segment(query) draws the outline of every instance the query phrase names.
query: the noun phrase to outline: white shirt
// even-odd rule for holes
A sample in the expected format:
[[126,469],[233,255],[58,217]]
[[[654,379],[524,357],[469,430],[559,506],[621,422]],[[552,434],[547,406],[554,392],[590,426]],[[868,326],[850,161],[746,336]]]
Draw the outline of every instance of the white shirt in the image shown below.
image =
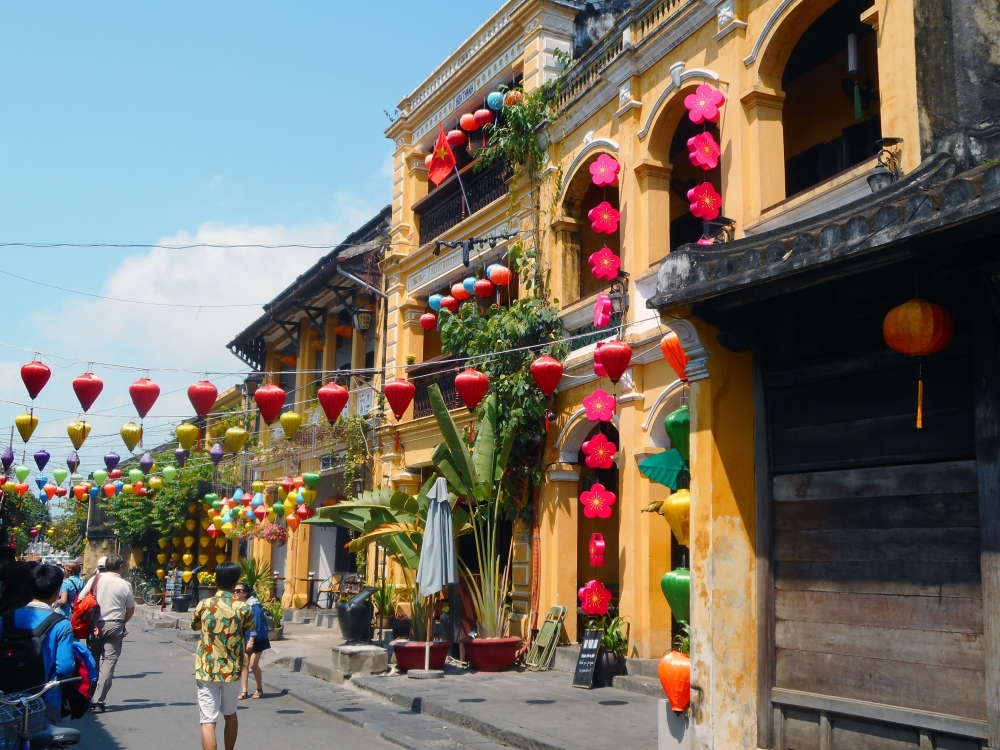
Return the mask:
[[102,622],[113,620],[124,621],[127,609],[136,607],[131,584],[125,580],[117,573],[106,572],[90,578],[78,596],[82,599],[91,589],[94,581],[98,580],[96,597],[101,610],[101,616]]

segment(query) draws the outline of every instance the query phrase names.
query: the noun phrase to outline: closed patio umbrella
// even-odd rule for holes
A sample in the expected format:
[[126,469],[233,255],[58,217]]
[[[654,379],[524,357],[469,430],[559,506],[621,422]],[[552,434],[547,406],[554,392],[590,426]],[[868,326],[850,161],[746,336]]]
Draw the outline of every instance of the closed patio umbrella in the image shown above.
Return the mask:
[[[458,568],[447,480],[439,477],[428,495],[429,504],[416,580],[421,596],[432,597],[448,586],[458,583]],[[410,670],[409,675],[416,678],[435,676],[443,676],[443,672],[429,669],[430,643],[433,636],[431,625],[431,608],[428,608],[428,619],[427,640],[425,646],[425,670]]]

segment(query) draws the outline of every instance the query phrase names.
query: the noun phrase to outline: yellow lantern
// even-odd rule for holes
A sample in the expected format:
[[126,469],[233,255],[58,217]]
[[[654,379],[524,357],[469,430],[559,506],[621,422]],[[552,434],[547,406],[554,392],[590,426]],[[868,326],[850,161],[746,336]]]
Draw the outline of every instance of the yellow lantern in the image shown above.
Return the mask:
[[310,505],[316,500],[317,494],[317,490],[307,489],[301,489],[300,492],[300,497],[302,498],[302,502],[307,503],[305,504]]
[[190,450],[199,437],[199,428],[193,424],[185,422],[177,426],[175,432],[178,442],[183,450]]
[[165,538],[160,537],[157,541],[158,544],[161,549],[165,549],[168,545],[169,541]]
[[251,488],[253,493],[263,492],[265,487],[264,481],[257,480],[252,483]]
[[184,562],[185,566],[190,566],[194,559],[193,555],[189,553],[185,553],[182,557],[182,561]]
[[151,476],[148,480],[149,487],[154,490],[161,489],[163,485],[163,481],[162,477],[158,476]]
[[266,516],[268,521],[272,523],[274,522],[276,518],[276,514],[273,510],[269,509]]
[[185,521],[185,528],[189,531],[193,531],[198,523],[193,519],[189,519]]
[[171,541],[174,547],[180,547],[182,541],[180,536],[174,536]]
[[129,422],[120,428],[120,434],[126,446],[130,452],[134,452],[135,447],[142,440],[142,427],[133,422]]
[[179,552],[174,552],[171,556],[171,558],[175,563],[179,563],[181,560],[181,553]]
[[227,560],[227,555],[223,553],[218,553],[215,557],[217,564],[221,564]]
[[209,555],[205,553],[198,554],[198,559],[200,566],[206,566],[209,560]]
[[47,536],[51,537],[55,534],[55,530],[52,528],[51,528],[46,531]]
[[238,453],[243,447],[248,437],[247,431],[241,427],[237,426],[233,426],[228,429],[225,434],[225,441],[230,450],[234,453]]
[[193,545],[195,541],[194,537],[189,535],[184,537],[184,546],[189,548]]
[[282,414],[280,418],[280,424],[288,440],[293,439],[301,426],[302,421],[302,417],[298,412],[289,410]]
[[680,489],[674,493],[663,503],[661,511],[678,542],[685,546],[689,546],[690,510],[690,493],[688,489]]
[[79,450],[91,432],[91,425],[85,422],[78,420],[70,423],[67,427],[67,432],[75,449]]
[[194,514],[197,510],[198,505],[196,505],[198,504],[193,502],[188,504],[188,511],[190,514]]
[[155,571],[157,578],[161,580],[165,577],[165,573],[164,569],[160,568]]
[[39,422],[38,418],[30,413],[25,413],[18,415],[15,419],[15,425],[24,442],[27,443]]
[[221,530],[228,535],[232,531],[234,527],[233,522],[226,522],[221,525]]
[[211,524],[211,520],[206,514],[201,520],[201,524],[200,524],[202,528],[207,530],[208,526]]
[[186,570],[182,572],[182,579],[184,582],[186,584],[190,582],[193,576],[193,572]]
[[134,495],[134,489],[132,484],[124,484],[122,488],[122,493],[126,495]]
[[166,554],[164,553],[159,553],[156,557],[156,558],[160,565],[164,565],[166,562],[168,558]]

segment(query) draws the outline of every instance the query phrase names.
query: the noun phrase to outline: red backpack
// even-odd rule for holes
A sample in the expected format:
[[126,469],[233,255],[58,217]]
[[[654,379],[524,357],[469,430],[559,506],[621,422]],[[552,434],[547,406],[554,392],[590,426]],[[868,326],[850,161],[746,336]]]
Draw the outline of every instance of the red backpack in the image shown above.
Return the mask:
[[72,610],[71,623],[74,637],[78,639],[87,639],[100,636],[100,629],[101,609],[96,597],[100,574],[94,577],[93,584],[87,594],[81,597],[78,596]]

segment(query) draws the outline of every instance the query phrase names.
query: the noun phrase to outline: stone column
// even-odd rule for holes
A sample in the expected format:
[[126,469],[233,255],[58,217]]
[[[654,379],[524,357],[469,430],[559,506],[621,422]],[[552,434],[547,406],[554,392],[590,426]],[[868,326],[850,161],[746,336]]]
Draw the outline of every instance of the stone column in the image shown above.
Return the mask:
[[542,563],[539,604],[539,622],[549,608],[556,605],[567,606],[568,612],[563,626],[570,642],[577,642],[577,539],[579,496],[579,469],[575,464],[555,463],[547,468],[547,480],[540,489],[540,542]]
[[635,166],[634,170],[638,183],[637,205],[635,221],[637,225],[637,246],[635,256],[634,276],[641,276],[649,267],[658,262],[670,252],[670,179],[672,167],[644,161]]
[[572,57],[574,37],[574,20],[578,12],[584,8],[585,3],[572,0],[535,0],[535,2],[525,3],[512,12],[512,23],[520,24],[524,30],[523,57],[523,89],[529,93],[557,77],[564,67],[554,54],[559,51]]
[[782,112],[784,93],[755,87],[741,96],[747,123],[748,136],[746,140],[743,159],[744,189],[744,205],[747,212],[747,223],[754,223],[760,216],[763,210],[785,199],[785,165],[783,139]]
[[550,285],[553,295],[566,305],[578,298],[580,289],[580,252],[578,239],[581,225],[578,220],[564,216],[551,224],[554,246],[552,255]]

